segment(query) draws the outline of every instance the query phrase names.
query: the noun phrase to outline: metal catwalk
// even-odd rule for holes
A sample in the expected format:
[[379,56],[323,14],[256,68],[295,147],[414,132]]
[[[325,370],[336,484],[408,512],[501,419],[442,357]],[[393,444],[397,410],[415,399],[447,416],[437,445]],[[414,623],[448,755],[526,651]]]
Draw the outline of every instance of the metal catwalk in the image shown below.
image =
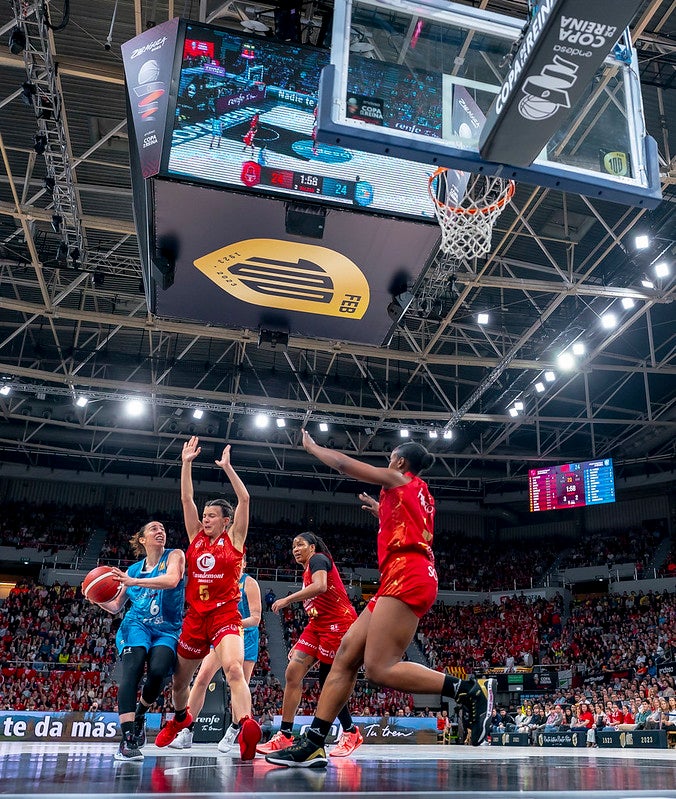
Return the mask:
[[265,799],[283,794],[342,798],[376,796],[391,799],[402,796],[441,797],[541,798],[586,799],[595,795],[619,799],[676,797],[676,752],[672,750],[642,750],[558,749],[444,746],[363,746],[350,758],[332,762],[323,770],[288,769],[271,766],[260,756],[248,763],[218,753],[215,745],[195,745],[190,751],[162,750],[147,745],[143,763],[117,763],[112,759],[117,744],[57,744],[0,742],[0,795],[20,798],[68,795],[72,797],[113,796],[209,796]]

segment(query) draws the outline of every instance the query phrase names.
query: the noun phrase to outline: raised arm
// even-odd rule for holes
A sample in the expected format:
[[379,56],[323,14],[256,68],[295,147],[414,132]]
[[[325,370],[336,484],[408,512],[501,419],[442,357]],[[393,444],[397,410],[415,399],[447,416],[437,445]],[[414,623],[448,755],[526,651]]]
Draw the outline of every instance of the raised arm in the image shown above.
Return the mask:
[[257,627],[260,625],[262,610],[262,605],[260,588],[258,582],[249,575],[245,582],[244,590],[247,598],[249,609],[249,616],[242,619],[242,627],[247,628]]
[[249,519],[250,496],[248,491],[231,464],[230,457],[231,446],[227,445],[224,449],[220,460],[215,461],[216,465],[220,466],[228,477],[237,498],[237,502],[232,523],[229,532],[233,545],[239,550],[243,550],[248,531]]
[[389,488],[404,485],[409,482],[409,478],[394,469],[375,467],[339,452],[319,445],[315,442],[307,431],[303,428],[302,435],[302,443],[305,450],[329,467],[355,479]]
[[201,529],[201,523],[198,511],[195,503],[192,476],[192,462],[197,458],[201,451],[198,438],[193,435],[188,442],[184,442],[182,452],[181,485],[181,498],[185,527],[190,543]]

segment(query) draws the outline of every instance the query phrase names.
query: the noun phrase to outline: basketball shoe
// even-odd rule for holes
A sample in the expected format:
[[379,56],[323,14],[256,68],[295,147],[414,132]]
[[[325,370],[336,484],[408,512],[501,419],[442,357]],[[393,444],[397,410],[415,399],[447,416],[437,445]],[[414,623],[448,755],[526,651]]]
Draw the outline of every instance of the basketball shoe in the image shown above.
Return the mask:
[[174,718],[167,722],[158,734],[155,740],[155,745],[159,747],[166,747],[174,740],[180,731],[188,727],[193,722],[193,718],[188,709],[186,717],[181,723]]
[[193,733],[190,729],[186,728],[181,730],[180,730],[176,737],[169,745],[170,748],[181,749],[188,749],[192,747],[193,739]]
[[471,734],[471,745],[476,746],[482,744],[487,737],[490,726],[490,721],[497,684],[497,679],[480,679],[473,681],[470,687],[456,696],[456,701],[469,711],[468,727]]
[[265,756],[266,761],[272,764],[295,768],[321,768],[326,767],[328,763],[324,746],[318,745],[308,738],[307,734],[302,734],[294,744],[281,751],[272,753]]
[[138,747],[134,734],[129,732],[124,734],[118,750],[114,755],[114,759],[118,761],[141,761],[145,758]]
[[347,757],[359,747],[363,742],[363,738],[358,727],[355,724],[355,730],[352,732],[343,731],[337,745],[329,752],[329,756],[334,757]]
[[263,754],[267,754],[287,748],[293,745],[294,741],[293,737],[289,737],[285,733],[278,731],[267,743],[259,744],[256,749],[257,753]]
[[236,727],[231,724],[227,729],[222,739],[218,743],[218,750],[223,753],[229,753],[235,746],[239,736],[241,729],[240,727]]
[[259,724],[252,718],[247,716],[240,720],[239,744],[241,759],[245,761],[254,759],[256,754],[256,748],[261,738],[261,729]]
[[137,746],[139,749],[146,745],[147,740],[146,733],[146,718],[144,714],[143,716],[134,718],[134,735],[136,739]]

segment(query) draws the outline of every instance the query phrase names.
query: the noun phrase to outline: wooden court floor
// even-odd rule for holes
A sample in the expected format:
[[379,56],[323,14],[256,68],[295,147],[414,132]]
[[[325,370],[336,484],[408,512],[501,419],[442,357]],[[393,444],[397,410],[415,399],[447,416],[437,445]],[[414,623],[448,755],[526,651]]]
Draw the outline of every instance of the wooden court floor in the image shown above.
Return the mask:
[[218,753],[215,745],[202,744],[185,751],[145,747],[143,763],[116,763],[113,758],[115,743],[61,744],[0,742],[0,796],[23,798],[50,796],[91,797],[157,796],[271,799],[280,795],[332,797],[392,797],[499,797],[581,799],[605,797],[611,799],[676,799],[676,750],[547,749],[519,747],[406,746],[363,745],[352,757],[331,762],[325,770],[283,769],[267,764],[261,756],[251,763]]

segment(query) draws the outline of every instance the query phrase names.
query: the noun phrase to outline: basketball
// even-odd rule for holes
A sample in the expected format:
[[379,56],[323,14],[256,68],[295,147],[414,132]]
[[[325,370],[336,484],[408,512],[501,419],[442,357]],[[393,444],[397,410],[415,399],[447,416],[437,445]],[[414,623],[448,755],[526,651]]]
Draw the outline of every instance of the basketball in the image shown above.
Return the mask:
[[122,586],[116,579],[109,566],[100,566],[91,570],[85,577],[82,584],[82,592],[87,599],[97,603],[108,602],[115,598],[118,594]]

